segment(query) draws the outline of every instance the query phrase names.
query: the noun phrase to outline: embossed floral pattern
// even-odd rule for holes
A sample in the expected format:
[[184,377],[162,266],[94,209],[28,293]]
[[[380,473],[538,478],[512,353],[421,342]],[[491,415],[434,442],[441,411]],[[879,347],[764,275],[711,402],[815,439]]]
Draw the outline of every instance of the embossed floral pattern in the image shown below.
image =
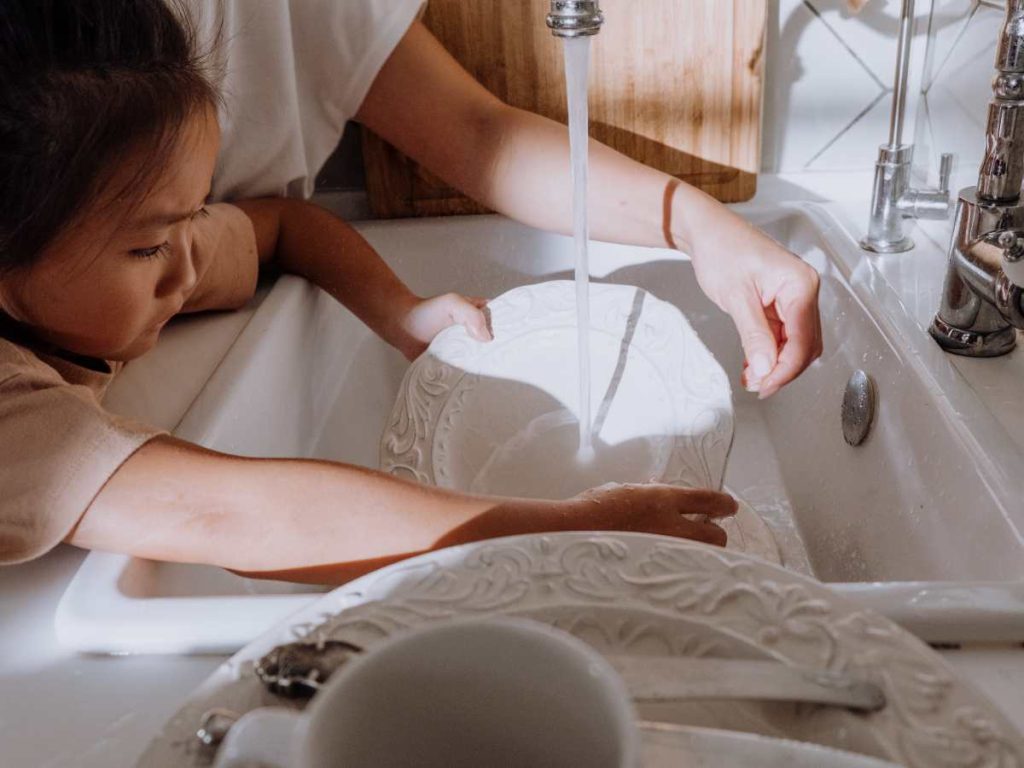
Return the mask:
[[[440,485],[469,491],[469,484],[456,478],[455,466],[472,458],[457,447],[462,431],[487,429],[486,425],[466,423],[467,402],[480,395],[481,387],[504,387],[504,381],[493,372],[507,370],[507,359],[527,337],[532,345],[563,345],[576,339],[574,334],[560,334],[576,323],[574,285],[566,280],[515,288],[488,304],[496,340],[488,344],[473,341],[461,327],[452,327],[438,335],[426,353],[412,365],[404,378],[396,405],[381,441],[380,462],[381,470]],[[653,390],[664,401],[658,430],[644,438],[651,444],[651,474],[663,482],[694,487],[720,488],[733,433],[733,417],[729,379],[678,309],[653,297],[641,289],[623,285],[592,284],[592,336],[614,340],[616,348],[628,342],[628,362],[650,372]],[[564,372],[548,371],[548,378],[564,378]],[[651,476],[632,478],[637,481],[651,480]],[[505,407],[515,408],[517,403],[501,403]]]
[[228,706],[240,711],[269,703],[248,666],[273,645],[298,639],[313,641],[342,640],[367,645],[425,622],[496,613],[531,617],[561,627],[609,653],[733,656],[753,652],[806,668],[864,677],[881,685],[888,703],[884,710],[848,721],[871,732],[891,759],[914,768],[1011,768],[1024,765],[1024,743],[1002,715],[968,686],[961,684],[938,654],[889,621],[840,598],[819,583],[746,556],[697,543],[637,534],[568,533],[517,537],[453,548],[392,566],[327,595],[290,622],[240,653],[177,715],[139,764],[148,768],[205,764],[189,748],[188,730],[210,706]]

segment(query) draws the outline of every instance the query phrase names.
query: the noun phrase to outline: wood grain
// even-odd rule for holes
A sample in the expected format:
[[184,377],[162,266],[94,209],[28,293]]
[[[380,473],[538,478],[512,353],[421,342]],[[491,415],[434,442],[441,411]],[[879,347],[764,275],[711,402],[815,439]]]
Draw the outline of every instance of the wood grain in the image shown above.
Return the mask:
[[[591,135],[627,155],[696,186],[725,202],[745,201],[754,195],[759,162],[766,0],[602,0],[607,22],[593,43],[590,91]],[[505,102],[566,123],[567,111],[561,44],[543,25],[549,0],[432,0],[423,21],[468,71]],[[480,212],[485,209],[452,189],[365,129],[363,146],[371,208],[381,217],[433,216]]]

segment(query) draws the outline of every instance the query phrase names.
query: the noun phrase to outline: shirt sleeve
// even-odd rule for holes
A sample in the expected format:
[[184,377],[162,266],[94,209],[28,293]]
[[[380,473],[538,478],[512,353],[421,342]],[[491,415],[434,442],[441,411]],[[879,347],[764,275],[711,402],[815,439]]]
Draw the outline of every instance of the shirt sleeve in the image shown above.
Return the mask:
[[[0,490],[0,564],[19,563],[42,555],[60,543],[73,529],[106,482],[134,452],[162,431],[110,414],[102,408],[94,392],[86,386],[70,385],[42,361],[29,362],[29,355],[23,353],[21,362],[9,362],[16,352],[0,368]],[[0,340],[6,352],[10,353],[12,345]]]
[[423,8],[426,0],[229,0],[215,5],[203,0],[190,0],[189,6],[201,38],[211,41],[223,100],[220,116],[222,139],[213,186],[214,200],[225,200],[267,196],[310,197],[317,174],[338,143],[346,122],[356,114],[380,69]]
[[195,287],[183,307],[184,312],[239,308],[249,301],[254,294],[258,280],[259,264],[254,228],[250,219],[241,209],[229,204],[207,205],[207,216],[196,219],[193,225],[192,259],[197,274]]

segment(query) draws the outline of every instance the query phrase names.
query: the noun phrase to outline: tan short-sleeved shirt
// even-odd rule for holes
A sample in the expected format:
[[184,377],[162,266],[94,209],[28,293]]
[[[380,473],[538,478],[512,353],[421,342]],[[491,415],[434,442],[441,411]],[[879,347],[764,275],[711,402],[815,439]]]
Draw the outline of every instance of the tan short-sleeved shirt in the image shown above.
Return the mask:
[[[44,554],[68,535],[110,477],[142,445],[163,431],[108,413],[101,405],[103,394],[121,363],[81,359],[34,345],[28,332],[0,316],[0,565],[21,562]],[[258,263],[254,233],[249,217],[233,205],[208,205],[209,217],[196,220],[192,253],[198,279],[183,311],[237,308],[249,300],[255,291]]]

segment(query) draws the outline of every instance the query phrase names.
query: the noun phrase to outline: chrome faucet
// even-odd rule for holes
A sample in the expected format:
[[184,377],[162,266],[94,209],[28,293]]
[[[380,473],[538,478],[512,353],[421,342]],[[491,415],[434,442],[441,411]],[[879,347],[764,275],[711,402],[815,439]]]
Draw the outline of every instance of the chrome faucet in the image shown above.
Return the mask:
[[993,357],[1010,352],[1016,344],[1016,329],[1024,329],[1022,290],[1024,283],[1024,205],[1021,201],[1021,184],[1024,177],[1024,0],[1007,0],[1006,17],[999,39],[996,58],[997,73],[992,84],[993,95],[988,112],[985,155],[980,168],[978,184],[960,191],[940,308],[929,330],[932,336],[947,352],[972,357]]
[[888,143],[880,146],[873,188],[868,233],[859,244],[867,251],[886,253],[907,251],[914,247],[914,242],[903,231],[905,218],[946,219],[950,210],[949,182],[954,157],[950,154],[943,154],[941,159],[939,188],[935,190],[919,190],[910,187],[913,146],[902,142],[909,75],[910,48],[914,14],[914,0],[902,0],[900,25]]
[[566,38],[594,35],[598,33],[604,21],[603,15],[599,7],[599,0],[551,0],[550,7],[550,12],[546,17],[546,22],[554,36]]

